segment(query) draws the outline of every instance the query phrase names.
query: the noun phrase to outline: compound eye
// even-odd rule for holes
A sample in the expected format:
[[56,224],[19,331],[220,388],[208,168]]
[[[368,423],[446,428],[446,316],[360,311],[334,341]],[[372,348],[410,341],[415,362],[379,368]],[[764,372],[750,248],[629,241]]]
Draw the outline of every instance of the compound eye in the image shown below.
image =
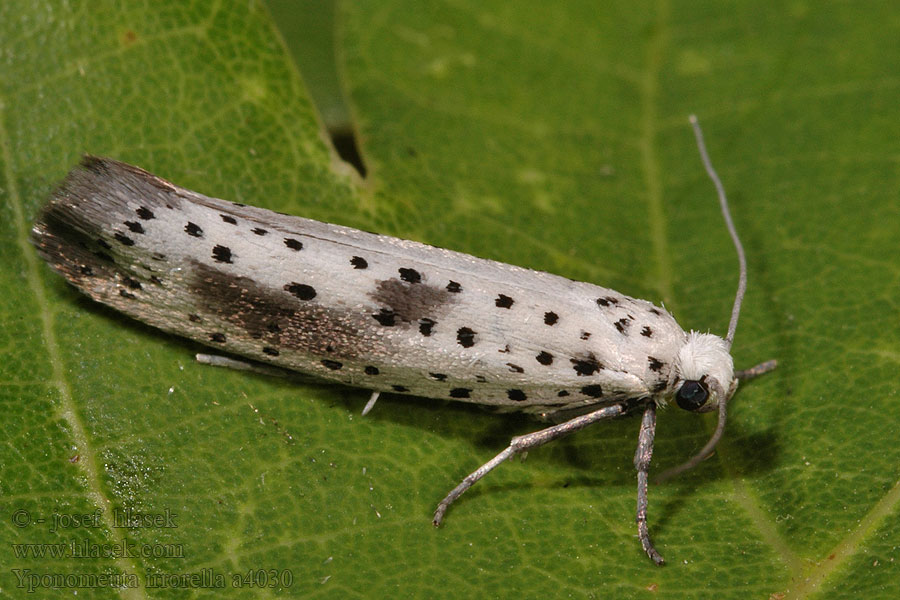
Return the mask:
[[708,390],[705,384],[699,381],[689,380],[691,381],[685,381],[676,394],[676,401],[679,407],[686,410],[695,411],[703,406],[707,401],[709,394]]

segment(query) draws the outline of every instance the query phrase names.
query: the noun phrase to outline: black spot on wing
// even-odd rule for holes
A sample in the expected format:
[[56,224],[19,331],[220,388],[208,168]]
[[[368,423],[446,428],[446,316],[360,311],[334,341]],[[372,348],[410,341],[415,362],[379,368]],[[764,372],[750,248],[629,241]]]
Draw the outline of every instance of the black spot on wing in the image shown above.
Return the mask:
[[432,335],[434,325],[437,323],[432,319],[426,318],[419,319],[419,330],[422,335],[428,337]]
[[392,311],[388,309],[382,309],[377,313],[373,314],[372,317],[379,323],[384,326],[389,327],[395,326],[397,323],[397,318],[396,314]]
[[219,245],[215,245],[212,251],[212,258],[217,262],[231,264],[232,262],[232,253],[229,247]]
[[631,320],[627,318],[622,318],[618,320],[614,323],[615,328],[623,335],[628,335],[628,331]]
[[545,351],[541,351],[536,357],[536,361],[543,365],[548,366],[552,364],[553,360],[553,355]]
[[400,278],[402,281],[413,284],[421,283],[422,279],[421,274],[417,270],[410,268],[400,268],[399,270]]
[[142,206],[135,210],[138,217],[143,220],[150,220],[155,218],[154,213],[149,209],[143,206]]
[[303,249],[303,245],[300,241],[293,238],[284,238],[283,241],[286,247],[294,251],[299,251]]
[[495,300],[495,307],[509,309],[514,305],[514,299],[508,296],[503,294],[499,294]]
[[466,327],[462,327],[457,330],[457,341],[462,347],[469,348],[475,345],[476,332],[470,328]]
[[615,297],[611,296],[606,296],[597,299],[596,301],[599,306],[604,308],[615,305],[619,305],[619,299]]
[[587,357],[579,359],[570,359],[571,362],[575,371],[578,376],[589,376],[596,373],[603,368],[601,364],[593,354],[588,354]]
[[312,286],[295,282],[291,282],[290,284],[285,284],[283,289],[301,300],[309,301],[315,298],[317,294],[316,290]]
[[527,396],[523,390],[519,389],[508,389],[507,392],[507,396],[510,400],[515,401],[519,401],[519,402],[527,400]]
[[188,222],[184,227],[184,231],[189,235],[193,237],[202,238],[203,236],[203,231],[201,227],[196,224],[192,222]]
[[130,238],[122,233],[116,232],[113,237],[121,243],[126,246],[134,246],[135,242]]
[[589,397],[596,398],[601,398],[603,395],[603,391],[601,385],[589,385],[582,387],[580,391],[585,395]]

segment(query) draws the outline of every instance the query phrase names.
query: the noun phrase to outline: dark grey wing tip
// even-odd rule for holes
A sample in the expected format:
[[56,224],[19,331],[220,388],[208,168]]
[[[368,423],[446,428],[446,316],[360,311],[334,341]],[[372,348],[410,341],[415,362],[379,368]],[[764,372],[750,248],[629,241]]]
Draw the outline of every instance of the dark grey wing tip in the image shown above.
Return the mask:
[[114,159],[84,153],[78,166],[72,169],[70,175],[78,171],[88,171],[98,176],[106,178],[131,177],[138,179],[147,180],[164,183],[166,188],[171,188],[173,185],[161,178],[137,166]]
[[38,220],[53,211],[89,214],[100,222],[108,220],[108,212],[129,212],[128,205],[136,202],[172,208],[180,203],[177,198],[181,188],[139,167],[110,158],[84,154],[77,166],[73,167],[52,193]]
[[37,220],[41,221],[47,214],[55,210],[59,205],[70,201],[81,202],[89,198],[104,187],[104,180],[108,181],[115,178],[115,171],[129,165],[110,159],[86,154],[82,156],[80,162],[68,172],[63,180],[58,183],[50,194],[49,200],[42,208]]
[[89,154],[84,154],[81,159],[77,168],[80,168],[102,174],[108,172],[108,165],[113,164],[124,164],[112,159]]
[[161,191],[168,193],[177,192],[181,188],[139,167],[107,157],[85,154],[77,166],[73,167],[51,195],[50,205],[59,199],[71,198],[80,201],[104,198],[121,202],[123,194],[133,200],[146,195],[152,196]]
[[29,238],[40,256],[54,269],[76,284],[84,278],[84,272],[106,273],[118,254],[124,251],[113,240],[117,227],[134,212],[133,203],[137,202],[151,206],[172,206],[177,203],[172,194],[173,186],[141,169],[113,159],[85,154],[81,160],[52,191],[47,202],[39,211],[30,232]]

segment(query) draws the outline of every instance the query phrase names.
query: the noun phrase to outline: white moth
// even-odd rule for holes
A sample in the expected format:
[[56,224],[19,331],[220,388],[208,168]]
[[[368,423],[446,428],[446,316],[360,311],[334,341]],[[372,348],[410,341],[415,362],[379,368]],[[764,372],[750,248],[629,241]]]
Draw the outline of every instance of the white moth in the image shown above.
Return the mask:
[[[606,418],[641,410],[644,414],[636,462],[639,477],[638,524],[643,548],[656,563],[664,562],[649,540],[646,521],[647,477],[655,427],[655,407],[672,399],[683,408],[700,413],[718,408],[723,426],[725,403],[738,385],[729,350],[745,279],[742,253],[741,285],[728,338],[683,330],[666,310],[606,288],[409,241],[283,214],[209,197],[178,187],[141,169],[109,159],[86,157],[58,188],[32,228],[32,240],[42,257],[80,291],[145,323],[243,357],[374,391],[368,410],[380,391],[452,399],[518,410],[566,422],[513,440],[509,448],[465,479],[438,507],[433,523],[439,524],[450,502],[506,458]],[[719,433],[697,457],[707,456]],[[724,198],[720,193],[729,228],[733,232]]]

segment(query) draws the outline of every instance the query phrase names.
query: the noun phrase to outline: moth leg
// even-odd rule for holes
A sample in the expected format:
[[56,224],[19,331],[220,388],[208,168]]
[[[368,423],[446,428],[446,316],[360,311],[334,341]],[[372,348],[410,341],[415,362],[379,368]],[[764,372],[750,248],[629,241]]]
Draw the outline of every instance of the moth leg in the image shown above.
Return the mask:
[[289,377],[294,375],[289,371],[275,367],[268,366],[248,361],[241,360],[219,355],[198,353],[194,356],[199,363],[219,367],[224,367],[276,377]]
[[379,391],[373,391],[370,397],[361,414],[364,416],[368,414],[371,411],[379,397],[381,392]]
[[637,471],[638,486],[637,499],[636,521],[638,526],[638,535],[644,550],[657,566],[665,563],[663,558],[654,547],[649,535],[647,520],[648,494],[648,473],[652,455],[656,424],[656,403],[651,401],[644,410],[640,429],[638,445],[635,453],[634,464]]
[[479,480],[496,467],[516,454],[525,452],[583,428],[598,421],[619,416],[627,413],[633,406],[626,403],[619,403],[608,406],[559,424],[526,435],[514,437],[507,448],[463,479],[438,505],[433,518],[433,524],[439,527],[449,506],[460,496]]
[[767,373],[773,370],[777,367],[777,360],[769,360],[745,370],[740,370],[735,373],[735,377],[740,380],[745,380],[754,378]]

